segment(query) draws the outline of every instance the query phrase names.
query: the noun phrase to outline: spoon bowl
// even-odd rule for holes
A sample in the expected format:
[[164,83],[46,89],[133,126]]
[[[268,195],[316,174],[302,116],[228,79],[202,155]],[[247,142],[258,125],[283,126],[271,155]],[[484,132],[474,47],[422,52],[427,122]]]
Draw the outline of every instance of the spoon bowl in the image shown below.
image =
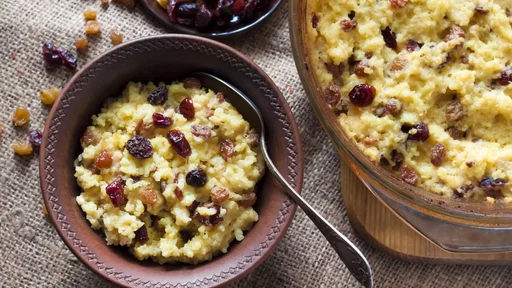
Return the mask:
[[371,268],[366,258],[355,245],[335,228],[314,209],[293,189],[276,168],[269,155],[265,143],[265,127],[263,119],[259,110],[255,104],[237,88],[217,77],[207,73],[199,72],[192,75],[199,79],[205,88],[224,93],[225,98],[243,115],[245,120],[260,134],[260,144],[267,167],[273,175],[280,183],[289,196],[294,200],[315,224],[334,249],[354,277],[365,287],[373,287],[373,281]]

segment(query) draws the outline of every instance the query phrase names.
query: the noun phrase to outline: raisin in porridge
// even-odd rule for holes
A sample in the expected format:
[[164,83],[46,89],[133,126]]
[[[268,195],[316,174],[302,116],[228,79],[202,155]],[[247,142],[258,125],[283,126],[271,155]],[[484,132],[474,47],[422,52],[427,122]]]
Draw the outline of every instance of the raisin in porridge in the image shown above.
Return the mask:
[[512,179],[512,58],[511,12],[492,0],[460,0],[444,1],[432,0],[338,1],[310,0],[308,4],[308,34],[313,66],[317,79],[324,88],[324,99],[339,117],[339,121],[346,132],[368,158],[396,173],[405,182],[448,197],[494,202],[499,199],[512,201],[512,192],[509,183]]
[[76,177],[79,185],[83,190],[77,200],[92,227],[103,231],[108,244],[128,246],[131,252],[140,260],[150,258],[159,263],[172,262],[197,263],[209,260],[218,253],[226,253],[232,239],[242,241],[245,233],[258,219],[258,213],[253,209],[256,199],[254,188],[264,171],[264,164],[255,132],[249,128],[249,124],[222,95],[201,88],[201,84],[197,79],[187,78],[181,83],[176,82],[171,85],[129,83],[119,98],[106,104],[99,115],[92,117],[93,125],[88,127],[81,140],[83,150],[76,162]]

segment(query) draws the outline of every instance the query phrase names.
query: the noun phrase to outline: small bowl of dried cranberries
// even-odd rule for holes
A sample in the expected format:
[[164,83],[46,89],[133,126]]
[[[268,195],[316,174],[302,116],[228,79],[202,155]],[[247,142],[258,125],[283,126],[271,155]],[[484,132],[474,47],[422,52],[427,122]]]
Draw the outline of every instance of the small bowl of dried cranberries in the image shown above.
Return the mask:
[[166,27],[176,32],[196,35],[211,38],[224,38],[236,35],[245,32],[259,24],[277,8],[282,0],[142,0],[141,3],[146,7],[149,14],[153,16]]
[[[84,150],[81,145],[81,138],[85,141],[94,140],[94,133],[88,134],[87,129],[93,122],[91,117],[99,113],[105,103],[120,95],[130,81],[137,82],[170,83],[186,79],[196,72],[211,73],[236,87],[251,99],[261,112],[265,123],[273,123],[265,126],[268,139],[266,145],[272,160],[280,172],[297,191],[301,192],[304,166],[299,131],[293,115],[283,95],[267,74],[247,57],[229,46],[207,38],[180,34],[165,34],[138,39],[118,45],[83,66],[63,88],[48,117],[44,130],[40,153],[40,174],[41,188],[48,216],[65,244],[84,265],[108,281],[123,287],[223,287],[248,274],[269,257],[287,231],[296,210],[296,205],[288,198],[275,178],[267,173],[260,179],[252,192],[256,197],[251,204],[259,219],[244,235],[243,242],[232,241],[226,253],[218,253],[209,261],[194,265],[175,263],[160,264],[150,259],[139,260],[132,255],[127,247],[106,244],[104,232],[92,229],[87,216],[77,202],[77,198],[82,192],[75,176],[75,160]],[[103,182],[102,169],[113,163],[101,150],[94,162],[90,172],[95,173],[92,179]],[[162,101],[157,87],[148,97],[146,105],[159,105],[163,103],[174,105],[161,110],[177,109],[182,116],[187,114],[181,104]],[[168,140],[172,146],[182,135],[173,135],[176,128],[170,119],[156,115],[152,124],[167,128],[171,134]],[[189,188],[203,185],[204,173],[192,169],[192,174],[183,177]],[[57,48],[47,45],[45,57],[55,59],[55,65],[65,65]],[[110,189],[115,187],[101,184],[102,197],[108,197],[117,210],[117,196]],[[133,160],[140,165],[149,159],[151,152]],[[139,138],[129,135],[136,139],[127,141],[124,148],[129,154],[131,142]],[[148,236],[138,232],[134,236],[140,241]],[[146,126],[141,125],[134,133],[145,133]],[[218,196],[213,192],[209,198],[201,199],[206,203]],[[132,118],[135,112],[127,110],[123,117]],[[173,235],[186,230],[167,230]],[[183,151],[173,157],[188,157]],[[127,177],[127,173],[119,171],[119,178]],[[141,206],[152,201],[140,199]],[[189,237],[187,233],[179,236],[181,240]],[[194,136],[204,133],[200,130],[193,132]],[[222,96],[221,100],[229,102],[230,98]],[[134,176],[133,181],[144,181]],[[237,110],[242,116],[246,116],[242,110]],[[185,166],[190,162],[181,160]]]

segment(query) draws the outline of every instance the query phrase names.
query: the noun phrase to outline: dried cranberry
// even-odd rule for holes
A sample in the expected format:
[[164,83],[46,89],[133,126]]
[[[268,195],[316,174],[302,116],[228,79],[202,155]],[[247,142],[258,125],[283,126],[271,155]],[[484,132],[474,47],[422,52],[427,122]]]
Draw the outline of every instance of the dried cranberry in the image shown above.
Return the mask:
[[501,72],[500,76],[497,80],[497,81],[500,85],[505,86],[511,83],[512,83],[512,67],[508,66],[506,66],[504,70]]
[[150,104],[155,105],[163,105],[168,99],[168,89],[166,86],[162,86],[157,88],[148,96],[147,100]]
[[[418,141],[425,142],[429,137],[429,129],[427,124],[423,123],[417,123],[419,124],[414,124],[408,132],[408,136],[407,140]],[[415,134],[409,133],[411,132],[409,131],[413,129],[417,130]]]
[[213,204],[211,203],[206,205],[203,207],[211,208],[215,208],[217,212],[213,215],[207,216],[202,216],[198,214],[195,215],[195,219],[196,218],[203,224],[207,226],[215,226],[222,222],[223,218],[220,216],[221,208],[219,205]]
[[159,128],[166,128],[172,125],[173,121],[170,117],[165,116],[159,113],[155,113],[152,115],[154,127],[155,126]]
[[181,25],[188,26],[193,26],[194,24],[194,18],[183,18],[179,17],[177,18],[176,19],[177,23]]
[[192,128],[192,134],[197,137],[204,138],[210,138],[211,136],[212,131],[209,127],[201,125],[193,125]]
[[236,15],[242,14],[243,10],[244,9],[246,4],[244,0],[235,0],[233,5],[232,8],[232,13]]
[[72,69],[76,69],[77,65],[77,58],[68,50],[66,50],[62,48],[58,48],[57,51],[58,54],[61,59],[63,64],[68,68]]
[[423,45],[423,43],[418,42],[412,39],[408,39],[406,43],[406,50],[410,52],[413,52],[421,49]]
[[252,18],[256,9],[256,0],[248,0],[245,7],[244,8],[242,17],[244,20],[248,20]]
[[181,102],[179,106],[179,112],[188,120],[190,120],[194,118],[195,114],[195,110],[192,98],[190,97],[188,97],[181,101]]
[[395,8],[400,9],[398,8],[402,8],[406,6],[408,2],[408,0],[389,0],[390,4]]
[[446,150],[445,146],[439,143],[433,148],[433,149],[431,153],[431,163],[435,166],[441,166],[445,158],[446,154]]
[[138,229],[135,233],[135,240],[140,243],[143,244],[145,244],[149,239],[149,238],[146,226],[144,225]]
[[136,135],[127,141],[126,146],[126,148],[130,154],[131,155],[136,158],[140,159],[144,159],[149,158],[153,156],[153,148],[151,142],[146,138],[142,136],[138,135]]
[[55,65],[61,65],[62,61],[58,53],[57,49],[52,42],[46,42],[42,47],[42,52],[44,59],[48,64]]
[[213,13],[209,10],[207,9],[205,5],[202,5],[201,7],[195,16],[195,21],[194,19],[195,25],[196,27],[200,28],[208,26],[211,21],[212,21],[213,17]]
[[191,18],[195,17],[198,12],[199,9],[197,4],[195,3],[182,3],[178,5],[175,11],[175,15],[176,17],[187,18]]
[[171,143],[173,150],[181,156],[186,158],[190,156],[191,154],[191,148],[188,141],[187,140],[182,132],[178,130],[172,130],[168,132],[167,136],[168,140]]
[[39,148],[42,142],[42,134],[40,131],[36,130],[30,130],[28,134],[29,140],[29,141],[34,148]]
[[316,29],[318,25],[319,19],[317,14],[313,12],[312,17],[312,27]]
[[190,171],[186,174],[186,183],[191,186],[196,187],[201,187],[205,185],[207,181],[207,176],[206,171],[200,168],[197,168]]
[[358,84],[350,91],[349,96],[350,101],[356,106],[360,107],[364,107],[368,106],[372,104],[375,97],[376,91],[375,87],[365,84]]
[[117,207],[123,204],[125,200],[124,193],[124,181],[121,180],[123,179],[118,178],[106,186],[106,192],[114,206]]
[[224,160],[228,162],[229,158],[233,156],[235,152],[235,144],[232,140],[228,139],[224,139],[220,144],[220,152]]
[[180,0],[170,0],[170,1],[167,7],[167,12],[169,16],[169,18],[172,23],[176,23],[177,22],[176,17],[176,12],[178,4],[182,3],[182,1]]
[[325,66],[328,72],[332,75],[335,80],[339,78],[342,74],[344,70],[344,65],[345,64],[341,63],[338,65],[335,64],[331,62],[332,63],[326,63]]
[[397,48],[397,42],[396,35],[391,29],[388,25],[384,30],[381,31],[383,37],[386,45],[388,48],[396,50]]

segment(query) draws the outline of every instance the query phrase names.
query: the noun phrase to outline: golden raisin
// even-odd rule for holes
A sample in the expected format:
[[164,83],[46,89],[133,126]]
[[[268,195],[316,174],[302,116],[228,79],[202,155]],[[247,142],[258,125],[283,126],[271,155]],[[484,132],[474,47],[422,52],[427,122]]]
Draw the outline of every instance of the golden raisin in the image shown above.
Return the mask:
[[153,189],[149,187],[144,187],[146,188],[142,188],[140,192],[140,200],[145,204],[153,205],[154,204],[157,202],[157,192]]
[[2,135],[3,129],[3,125],[0,121],[0,135]]
[[99,22],[95,20],[90,20],[89,22],[88,20],[85,26],[85,33],[88,35],[95,35],[100,33],[101,31],[101,26]]
[[167,9],[168,3],[169,5],[169,0],[157,0],[158,3],[162,8]]
[[110,33],[111,43],[115,46],[121,44],[123,41],[123,35],[118,32],[117,29],[112,29]]
[[31,144],[24,142],[16,141],[12,143],[12,148],[16,154],[21,155],[30,155],[33,151]]
[[75,46],[78,51],[82,53],[85,53],[88,48],[88,42],[87,38],[83,37],[81,38],[76,40],[75,42]]
[[226,188],[216,186],[212,188],[210,192],[211,199],[213,203],[220,203],[228,199],[229,197],[229,193]]
[[95,160],[95,163],[96,167],[101,168],[106,168],[110,166],[111,166],[113,160],[112,158],[112,154],[109,150],[105,149],[98,154]]
[[96,11],[91,9],[86,9],[83,14],[86,20],[95,20],[97,15],[96,16]]
[[106,7],[108,6],[109,2],[109,0],[100,0],[100,2],[101,6]]
[[54,87],[53,87],[49,89],[44,89],[40,90],[40,98],[42,103],[46,105],[53,105],[56,100],[60,94],[60,90]]
[[90,128],[87,128],[83,135],[81,139],[81,142],[84,147],[97,144],[99,142],[100,138],[99,134],[94,131]]
[[237,201],[240,206],[248,208],[252,207],[255,203],[257,198],[255,193],[253,192],[247,192],[249,193],[242,194],[242,200],[238,201]]
[[15,126],[20,126],[24,125],[30,120],[30,116],[29,111],[25,108],[17,108],[12,117],[12,121]]
[[43,214],[47,216],[48,214],[48,212],[45,204],[43,202],[42,207]]

